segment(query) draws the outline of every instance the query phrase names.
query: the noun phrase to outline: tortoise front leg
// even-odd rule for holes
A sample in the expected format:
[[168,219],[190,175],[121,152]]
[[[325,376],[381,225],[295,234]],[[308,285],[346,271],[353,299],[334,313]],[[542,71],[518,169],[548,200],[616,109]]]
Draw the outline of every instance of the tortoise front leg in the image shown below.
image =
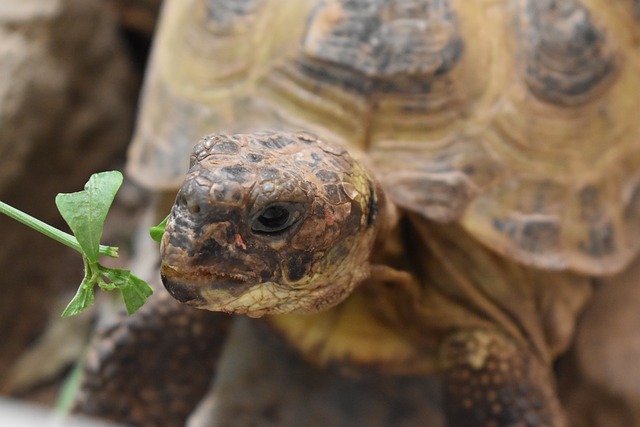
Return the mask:
[[498,331],[475,329],[459,331],[449,336],[442,345],[440,356],[445,369],[444,402],[448,425],[458,427],[497,426],[558,427],[568,425],[556,395],[554,381],[549,367],[543,365],[530,350],[524,349]]
[[99,325],[86,360],[80,389],[75,401],[75,412],[137,426],[183,426],[187,418],[206,392],[214,374],[215,364],[226,337],[231,318],[227,315],[199,310],[178,303],[163,289],[156,287],[155,293],[141,309],[132,316],[120,315],[105,325]]

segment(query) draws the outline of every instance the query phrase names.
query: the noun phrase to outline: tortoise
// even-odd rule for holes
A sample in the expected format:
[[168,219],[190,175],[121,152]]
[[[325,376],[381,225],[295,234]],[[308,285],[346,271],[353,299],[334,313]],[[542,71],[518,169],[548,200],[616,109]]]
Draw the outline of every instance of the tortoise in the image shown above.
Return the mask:
[[[287,2],[260,0],[166,1],[146,81],[136,135],[129,152],[128,173],[144,186],[176,197],[161,245],[163,283],[173,298],[196,308],[257,317],[311,365],[379,375],[438,375],[442,380],[443,411],[449,426],[503,425],[561,426],[567,423],[556,393],[552,362],[570,346],[577,318],[589,299],[596,278],[625,270],[637,256],[640,230],[640,127],[635,119],[640,103],[640,58],[636,1],[606,2],[595,0],[415,0],[330,0]],[[87,376],[95,382],[108,364],[95,362]],[[213,320],[224,329],[229,318],[218,314]]]

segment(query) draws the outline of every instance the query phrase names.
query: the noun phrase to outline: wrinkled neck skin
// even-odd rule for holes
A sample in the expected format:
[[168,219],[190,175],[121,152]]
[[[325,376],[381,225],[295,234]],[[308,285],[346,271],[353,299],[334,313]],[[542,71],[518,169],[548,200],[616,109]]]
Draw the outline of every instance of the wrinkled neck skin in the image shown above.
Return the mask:
[[370,258],[376,244],[395,225],[395,212],[370,172],[341,148],[330,145],[307,133],[278,132],[228,136],[213,135],[203,139],[194,149],[191,168],[178,195],[164,234],[161,249],[162,262],[161,275],[166,288],[176,299],[199,308],[258,317],[268,314],[295,313],[313,313],[331,308],[345,299],[355,288],[372,274]]

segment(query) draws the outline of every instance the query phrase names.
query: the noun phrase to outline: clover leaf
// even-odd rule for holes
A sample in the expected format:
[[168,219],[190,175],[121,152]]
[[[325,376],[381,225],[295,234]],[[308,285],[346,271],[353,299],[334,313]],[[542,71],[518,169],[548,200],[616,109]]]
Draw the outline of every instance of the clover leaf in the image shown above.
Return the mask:
[[104,267],[99,262],[99,255],[118,257],[117,248],[100,245],[105,220],[110,207],[123,180],[122,174],[116,170],[92,175],[82,191],[68,194],[58,194],[56,198],[56,206],[74,234],[70,235],[28,215],[0,201],[0,212],[78,251],[82,256],[84,264],[84,277],[76,294],[61,315],[65,317],[77,314],[92,305],[95,301],[94,290],[96,285],[103,290],[118,290],[122,296],[128,313],[132,314],[144,304],[153,291],[147,283],[127,270]]
[[117,192],[123,181],[122,173],[115,171],[109,171],[92,175],[82,191],[68,194],[58,194],[55,199],[56,206],[73,232],[81,247],[83,252],[91,262],[98,262],[99,256],[99,244],[107,214]]
[[151,238],[155,241],[159,243],[161,242],[166,226],[167,223],[171,215],[167,215],[159,224],[150,228],[149,231]]

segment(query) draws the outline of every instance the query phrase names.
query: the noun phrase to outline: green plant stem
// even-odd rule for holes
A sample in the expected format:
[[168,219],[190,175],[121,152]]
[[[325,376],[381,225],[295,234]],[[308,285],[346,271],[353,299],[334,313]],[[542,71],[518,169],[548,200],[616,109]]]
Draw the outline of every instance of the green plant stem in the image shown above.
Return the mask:
[[[47,224],[9,205],[0,200],[0,213],[4,214],[17,221],[65,245],[77,251],[82,254],[84,254],[76,238],[69,234]],[[99,249],[99,253],[110,257],[118,257],[118,248],[104,245],[100,245]]]

